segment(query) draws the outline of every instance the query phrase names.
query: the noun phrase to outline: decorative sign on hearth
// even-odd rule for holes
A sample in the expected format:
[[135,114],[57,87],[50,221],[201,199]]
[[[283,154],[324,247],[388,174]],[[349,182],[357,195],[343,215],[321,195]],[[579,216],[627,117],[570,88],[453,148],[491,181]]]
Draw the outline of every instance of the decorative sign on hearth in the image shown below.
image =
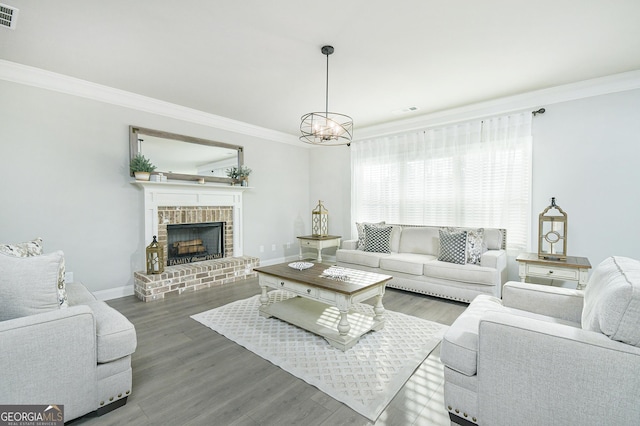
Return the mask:
[[556,205],[555,197],[552,197],[551,203],[539,216],[538,256],[540,259],[563,260],[567,259],[567,215],[560,207]]
[[315,209],[312,212],[312,236],[328,236],[328,212],[323,205],[320,199],[319,202]]
[[153,240],[151,244],[146,248],[146,254],[147,274],[159,274],[164,272],[164,256],[163,249],[157,241],[155,236],[153,236]]

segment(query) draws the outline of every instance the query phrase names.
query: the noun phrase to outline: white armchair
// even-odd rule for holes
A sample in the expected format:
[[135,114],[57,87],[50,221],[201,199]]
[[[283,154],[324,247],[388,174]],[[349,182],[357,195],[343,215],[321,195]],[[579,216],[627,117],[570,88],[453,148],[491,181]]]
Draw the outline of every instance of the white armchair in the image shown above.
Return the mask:
[[445,404],[453,423],[463,425],[605,425],[640,425],[640,261],[619,257],[612,257],[602,262],[594,271],[585,291],[514,282],[505,283],[502,300],[487,296],[478,296],[455,322],[444,336],[441,351],[441,359],[445,366]]
[[[64,405],[64,420],[69,421],[93,411],[100,415],[125,404],[132,388],[131,359],[137,345],[135,327],[125,316],[102,301],[97,300],[89,290],[80,283],[61,283],[63,256],[62,251],[24,256],[7,255],[0,250],[0,405],[55,404]],[[31,242],[10,247],[35,246]]]

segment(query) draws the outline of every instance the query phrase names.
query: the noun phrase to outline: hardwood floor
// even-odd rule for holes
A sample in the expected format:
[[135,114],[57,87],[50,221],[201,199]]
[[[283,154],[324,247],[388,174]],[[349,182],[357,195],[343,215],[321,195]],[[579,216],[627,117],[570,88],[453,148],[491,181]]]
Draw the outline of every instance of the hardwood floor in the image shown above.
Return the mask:
[[[308,384],[190,318],[191,315],[260,293],[256,278],[173,297],[160,301],[144,303],[132,296],[112,300],[107,302],[126,316],[136,327],[138,346],[132,360],[133,376],[133,389],[126,405],[101,417],[91,414],[70,423],[74,425],[279,425],[303,424],[307,426],[370,425],[369,420]],[[450,425],[443,405],[442,372],[438,346],[400,391],[378,419],[375,425]],[[463,312],[468,305],[388,288],[384,297],[384,308],[449,325]]]

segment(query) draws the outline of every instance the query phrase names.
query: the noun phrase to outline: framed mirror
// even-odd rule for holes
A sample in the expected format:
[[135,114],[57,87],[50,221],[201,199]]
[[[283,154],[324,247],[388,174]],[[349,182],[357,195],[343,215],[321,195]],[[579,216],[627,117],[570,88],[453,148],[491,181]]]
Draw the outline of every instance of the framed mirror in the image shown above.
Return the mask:
[[177,180],[191,180],[196,181],[203,178],[208,182],[232,183],[232,179],[226,176],[226,170],[232,167],[239,167],[243,165],[243,147],[220,142],[134,126],[129,126],[130,152],[130,160],[139,154],[143,155],[157,167],[154,173],[163,173],[168,179]]

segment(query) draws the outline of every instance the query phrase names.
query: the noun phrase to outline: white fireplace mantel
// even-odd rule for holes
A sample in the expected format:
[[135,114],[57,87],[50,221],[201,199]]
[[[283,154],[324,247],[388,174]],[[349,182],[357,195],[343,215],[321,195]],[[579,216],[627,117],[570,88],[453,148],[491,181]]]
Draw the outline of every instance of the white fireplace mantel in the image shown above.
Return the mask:
[[233,250],[234,256],[243,256],[243,232],[242,209],[243,203],[242,196],[244,191],[250,187],[226,185],[200,184],[188,181],[182,182],[167,182],[133,181],[131,183],[141,187],[144,191],[144,235],[145,247],[152,241],[154,235],[158,235],[158,206],[233,206]]

